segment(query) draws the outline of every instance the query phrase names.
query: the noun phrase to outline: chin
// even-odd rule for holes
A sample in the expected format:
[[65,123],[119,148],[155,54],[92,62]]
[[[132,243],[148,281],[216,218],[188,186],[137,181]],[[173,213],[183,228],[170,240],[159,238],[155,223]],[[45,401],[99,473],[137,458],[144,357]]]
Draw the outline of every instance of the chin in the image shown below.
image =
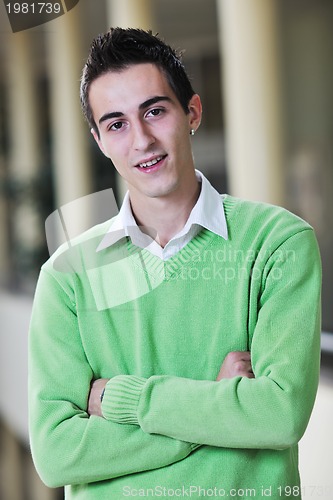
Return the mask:
[[163,198],[173,194],[177,189],[177,183],[174,183],[167,186],[163,186],[157,187],[157,188],[146,193],[148,197],[155,198]]

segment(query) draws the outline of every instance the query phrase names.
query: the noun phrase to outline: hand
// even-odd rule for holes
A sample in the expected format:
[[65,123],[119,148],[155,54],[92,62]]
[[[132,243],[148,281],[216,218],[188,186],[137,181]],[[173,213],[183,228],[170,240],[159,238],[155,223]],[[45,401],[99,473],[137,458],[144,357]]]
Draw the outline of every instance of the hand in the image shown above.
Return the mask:
[[216,380],[219,381],[226,378],[232,378],[238,376],[250,378],[254,378],[251,362],[251,353],[248,351],[237,351],[228,353],[223,362]]
[[101,395],[104,389],[106,384],[110,379],[97,379],[92,382],[90,389],[89,397],[88,402],[88,407],[87,411],[89,415],[102,416],[101,405]]

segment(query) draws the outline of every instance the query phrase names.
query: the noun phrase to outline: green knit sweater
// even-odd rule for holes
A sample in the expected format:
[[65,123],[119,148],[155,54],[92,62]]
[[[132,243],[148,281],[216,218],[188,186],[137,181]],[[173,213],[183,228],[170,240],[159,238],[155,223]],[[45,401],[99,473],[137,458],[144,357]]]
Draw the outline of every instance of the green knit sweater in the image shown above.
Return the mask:
[[[43,266],[37,287],[30,330],[29,391],[31,447],[37,470],[45,483],[51,486],[66,485],[66,498],[78,500],[116,500],[128,497],[213,497],[300,498],[297,444],[306,429],[315,398],[319,369],[320,295],[321,273],[317,242],[310,226],[284,209],[225,196],[224,201],[229,237],[228,241],[204,229],[173,258],[163,261],[125,239],[104,250],[95,252],[111,222],[97,226],[72,242],[68,249],[62,248]],[[228,352],[250,350],[255,379],[238,377],[214,381]],[[109,377],[102,405],[104,418],[87,415],[87,402],[91,380]]]

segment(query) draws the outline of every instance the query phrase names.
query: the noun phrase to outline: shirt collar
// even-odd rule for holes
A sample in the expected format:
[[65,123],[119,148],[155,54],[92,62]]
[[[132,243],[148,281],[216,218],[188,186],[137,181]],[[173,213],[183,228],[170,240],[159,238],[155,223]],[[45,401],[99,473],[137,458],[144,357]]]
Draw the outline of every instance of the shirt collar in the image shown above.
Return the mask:
[[228,239],[227,225],[221,196],[200,171],[196,170],[196,174],[199,181],[201,181],[201,192],[196,204],[192,210],[189,218],[185,226],[188,224],[197,224],[226,239]]
[[[194,224],[207,229],[227,240],[228,234],[223,202],[221,196],[200,171],[196,170],[196,175],[199,182],[201,182],[201,191],[198,199],[184,227],[174,238],[179,238],[188,232]],[[97,251],[105,249],[116,243],[124,237],[129,236],[133,244],[140,247],[149,249],[149,245],[153,243],[151,237],[141,231],[136,222],[131,209],[129,193],[127,190],[121,208],[117,216],[113,220],[111,226],[99,245]]]

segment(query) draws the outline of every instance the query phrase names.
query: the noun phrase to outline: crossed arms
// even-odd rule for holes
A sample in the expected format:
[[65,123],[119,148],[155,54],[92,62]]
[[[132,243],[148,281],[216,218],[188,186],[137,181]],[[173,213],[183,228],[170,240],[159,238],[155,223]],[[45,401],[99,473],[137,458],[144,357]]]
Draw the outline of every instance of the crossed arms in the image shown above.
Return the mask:
[[[251,363],[251,355],[249,351],[233,351],[227,355],[223,362],[220,370],[216,379],[216,381],[236,377],[241,377],[254,378]],[[103,416],[102,411],[101,404],[106,385],[109,379],[97,379],[92,382],[88,400],[88,407],[87,411],[90,416],[94,415],[101,417]]]

